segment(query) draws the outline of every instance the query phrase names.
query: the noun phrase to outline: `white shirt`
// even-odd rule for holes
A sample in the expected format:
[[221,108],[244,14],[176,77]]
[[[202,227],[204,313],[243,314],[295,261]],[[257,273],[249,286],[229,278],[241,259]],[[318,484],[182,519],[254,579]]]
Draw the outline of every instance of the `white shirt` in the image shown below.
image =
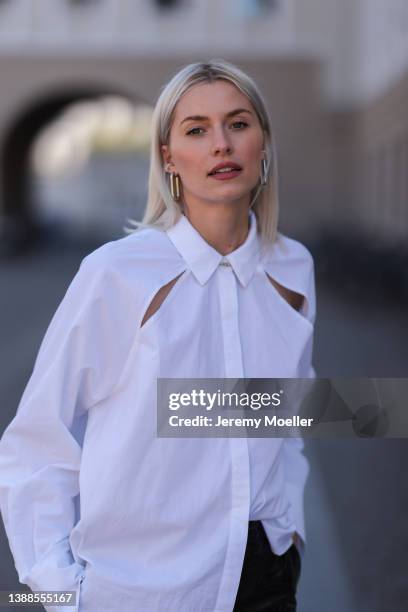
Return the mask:
[[[261,519],[274,552],[281,555],[291,544],[295,530],[305,542],[303,492],[308,470],[301,438],[158,438],[156,434],[156,378],[242,378],[307,377],[315,375],[311,364],[315,303],[313,261],[305,246],[283,235],[262,252],[253,211],[247,241],[225,258],[205,241],[184,215],[167,233],[149,228],[106,244],[85,257],[45,335],[34,368],[16,414],[0,441],[0,506],[20,581],[35,590],[76,590],[81,612],[192,612],[232,612],[236,596],[246,547],[248,520]],[[141,326],[144,314],[159,288],[181,275],[158,310]],[[301,311],[295,311],[272,285],[266,273],[280,284],[305,296]]]

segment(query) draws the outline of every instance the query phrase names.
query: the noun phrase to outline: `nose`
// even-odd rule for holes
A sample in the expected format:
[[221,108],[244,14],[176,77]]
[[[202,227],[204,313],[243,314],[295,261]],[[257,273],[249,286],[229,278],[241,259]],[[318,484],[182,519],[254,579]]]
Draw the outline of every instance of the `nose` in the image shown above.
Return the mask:
[[212,146],[213,155],[227,155],[232,153],[232,147],[230,142],[224,130],[222,128],[214,132],[214,137],[213,141]]

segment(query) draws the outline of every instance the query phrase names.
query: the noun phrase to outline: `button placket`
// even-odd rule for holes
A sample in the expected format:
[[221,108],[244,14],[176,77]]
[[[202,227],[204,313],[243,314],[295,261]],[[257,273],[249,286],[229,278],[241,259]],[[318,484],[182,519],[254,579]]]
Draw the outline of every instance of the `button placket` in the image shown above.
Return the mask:
[[225,374],[226,378],[240,378],[244,376],[243,370],[242,351],[240,339],[238,315],[238,306],[237,281],[231,265],[225,257],[219,264],[219,277],[218,275],[222,328],[223,332],[223,336],[225,367]]
[[[232,609],[238,589],[245,552],[250,500],[250,485],[248,439],[229,437],[229,444],[231,463],[231,505],[230,534],[218,596],[215,608],[216,612]],[[225,374],[225,378],[242,378],[244,374],[239,324],[238,282],[230,262],[224,258],[220,263],[217,271],[221,316],[221,326],[223,338]]]

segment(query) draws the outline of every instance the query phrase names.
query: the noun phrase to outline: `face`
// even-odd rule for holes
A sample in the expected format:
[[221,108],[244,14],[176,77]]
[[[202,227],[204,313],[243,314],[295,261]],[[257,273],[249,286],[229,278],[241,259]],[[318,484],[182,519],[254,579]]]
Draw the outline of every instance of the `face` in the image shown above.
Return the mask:
[[[220,80],[215,82],[196,85],[189,89],[178,102],[176,106],[168,145],[162,145],[162,152],[165,169],[179,175],[182,185],[183,199],[188,206],[229,202],[234,205],[249,206],[251,191],[259,182],[261,160],[265,155],[263,151],[264,135],[256,113],[248,98],[231,83]],[[232,172],[213,173],[214,168],[220,164],[235,167]]]

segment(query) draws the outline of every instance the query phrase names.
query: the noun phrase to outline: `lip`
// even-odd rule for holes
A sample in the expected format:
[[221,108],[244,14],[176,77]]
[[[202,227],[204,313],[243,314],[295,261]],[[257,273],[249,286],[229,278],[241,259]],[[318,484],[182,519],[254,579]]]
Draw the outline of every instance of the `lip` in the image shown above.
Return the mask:
[[211,175],[218,170],[225,168],[231,168],[235,171],[238,170],[242,170],[241,166],[233,162],[225,162],[217,165],[212,168],[208,174],[209,176]]

